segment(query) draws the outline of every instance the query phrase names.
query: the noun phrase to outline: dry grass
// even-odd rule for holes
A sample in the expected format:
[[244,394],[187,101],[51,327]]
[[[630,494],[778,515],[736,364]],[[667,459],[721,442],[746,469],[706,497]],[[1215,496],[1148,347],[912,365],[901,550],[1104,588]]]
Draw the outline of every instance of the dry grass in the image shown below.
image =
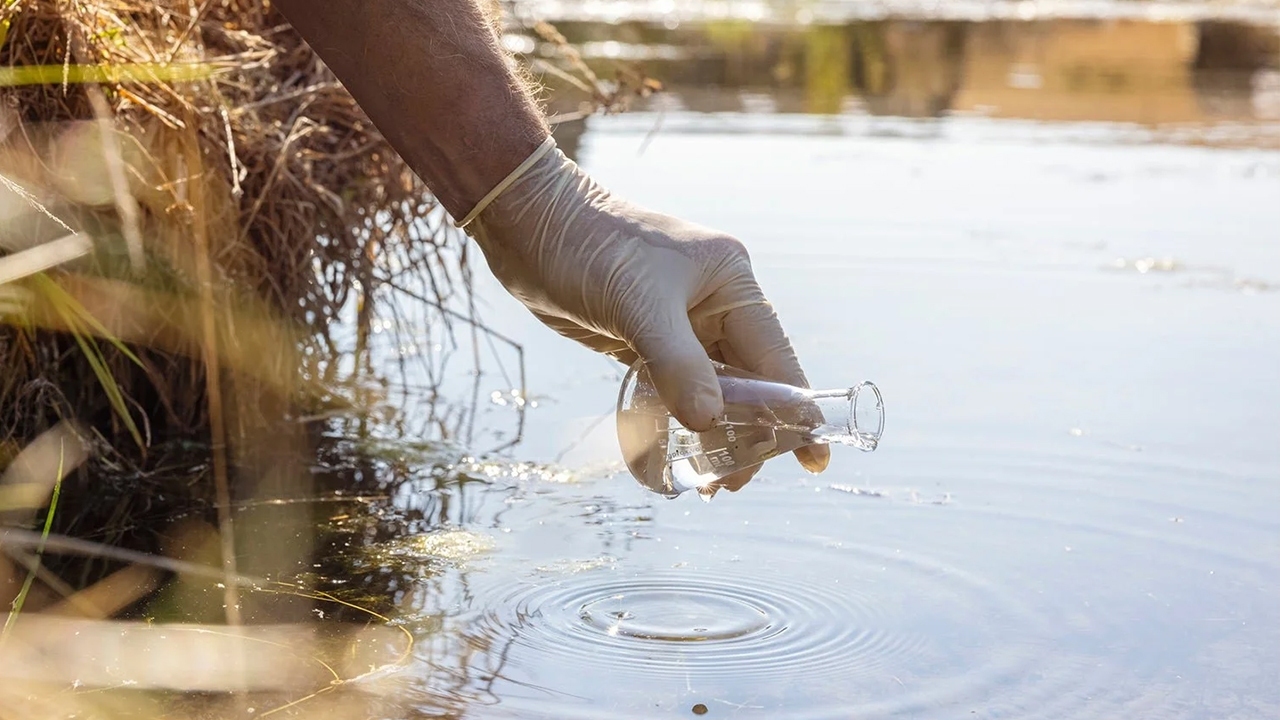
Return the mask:
[[[205,329],[162,353],[140,353],[140,363],[108,349],[101,359],[135,407],[111,403],[118,424],[148,420],[153,438],[209,428],[206,378],[199,358],[212,343],[235,345],[239,331],[228,307],[279,320],[310,341],[325,342],[316,332],[358,293],[370,294],[385,270],[418,268],[457,246],[434,199],[375,131],[352,100],[281,17],[254,1],[58,2],[51,0],[9,0],[0,11],[0,25],[6,28],[0,64],[27,85],[7,87],[0,117],[0,171],[8,180],[2,249],[13,252],[74,231],[93,238],[93,261],[79,266],[77,284],[116,280],[161,297],[210,301],[218,309],[213,336]],[[39,329],[27,327],[0,338],[0,363],[11,370],[0,383],[0,434],[25,438],[66,417],[101,420],[108,409],[94,384],[65,382],[85,355],[73,344],[34,340]],[[297,359],[286,356],[276,363],[282,378]]]
[[[359,411],[368,396],[365,365],[329,333],[334,318],[354,319],[357,354],[367,347],[375,297],[392,296],[433,308],[443,323],[459,320],[501,342],[473,316],[448,308],[450,297],[469,293],[469,259],[442,209],[369,123],[354,102],[281,17],[257,0],[0,0],[0,608],[0,719],[57,716],[216,717],[224,712],[364,717],[385,673],[407,661],[413,638],[387,628],[381,616],[320,592],[306,573],[318,553],[311,425],[300,419]],[[536,62],[544,73],[584,94],[580,114],[615,109],[658,86],[633,69],[601,82],[549,25],[538,30],[559,56]],[[207,693],[189,708],[164,692]],[[317,608],[328,608],[346,622],[314,623]]]
[[[7,0],[0,4],[0,179],[0,422],[0,468],[19,448],[60,423],[74,422],[93,466],[68,478],[74,490],[111,476],[105,496],[72,492],[54,521],[55,531],[94,533],[102,540],[152,550],[159,542],[129,519],[141,508],[163,517],[165,508],[214,507],[226,543],[233,537],[229,508],[234,496],[252,498],[279,480],[236,479],[235,466],[253,467],[251,437],[271,436],[284,448],[302,449],[306,439],[289,418],[349,403],[328,329],[333,318],[354,306],[365,326],[379,285],[388,277],[409,274],[434,280],[426,294],[440,303],[462,284],[448,273],[461,244],[434,199],[369,123],[351,98],[282,18],[257,1],[166,2]],[[164,486],[169,443],[205,438],[210,464],[200,482]],[[118,568],[103,563],[75,584],[82,585]],[[237,620],[234,583],[227,583],[228,620]],[[236,575],[232,546],[222,550],[228,576]]]
[[[303,506],[233,514],[233,507],[310,494],[306,432],[292,417],[351,403],[328,329],[333,318],[353,308],[365,327],[381,282],[403,274],[434,279],[425,294],[440,304],[462,283],[448,273],[460,244],[439,206],[290,27],[260,2],[0,0],[0,369],[0,600],[9,606],[0,640],[0,717],[173,713],[167,701],[65,692],[70,685],[257,694],[263,711],[334,690],[403,659],[411,640],[368,623],[319,627],[308,621],[312,606],[336,603],[302,581],[270,582],[267,577],[295,578],[311,557],[316,521]],[[167,609],[169,622],[132,624],[115,619],[140,607]]]

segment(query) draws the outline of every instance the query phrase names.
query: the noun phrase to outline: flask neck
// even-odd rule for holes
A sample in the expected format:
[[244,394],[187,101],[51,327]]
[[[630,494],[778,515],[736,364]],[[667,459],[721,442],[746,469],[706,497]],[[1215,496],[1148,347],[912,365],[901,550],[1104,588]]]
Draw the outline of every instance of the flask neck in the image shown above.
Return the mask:
[[822,417],[822,425],[813,430],[814,439],[824,443],[850,445],[865,451],[875,450],[883,430],[884,422],[883,402],[877,387],[869,381],[847,389],[833,390],[805,391],[805,395],[816,406]]

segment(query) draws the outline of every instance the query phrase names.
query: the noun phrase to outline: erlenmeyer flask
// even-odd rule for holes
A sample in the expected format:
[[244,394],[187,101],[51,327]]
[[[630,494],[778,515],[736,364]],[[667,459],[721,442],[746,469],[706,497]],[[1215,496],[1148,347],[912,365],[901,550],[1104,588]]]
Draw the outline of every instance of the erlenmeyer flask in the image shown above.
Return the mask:
[[683,427],[667,412],[642,362],[635,363],[624,378],[617,405],[617,431],[626,464],[635,478],[646,488],[672,498],[690,489],[697,489],[705,501],[714,493],[716,480],[802,446],[821,443],[851,445],[867,452],[875,449],[883,430],[884,414],[880,392],[870,381],[842,390],[811,390],[769,380],[730,366],[713,362],[725,402],[724,414],[713,428],[698,434]]

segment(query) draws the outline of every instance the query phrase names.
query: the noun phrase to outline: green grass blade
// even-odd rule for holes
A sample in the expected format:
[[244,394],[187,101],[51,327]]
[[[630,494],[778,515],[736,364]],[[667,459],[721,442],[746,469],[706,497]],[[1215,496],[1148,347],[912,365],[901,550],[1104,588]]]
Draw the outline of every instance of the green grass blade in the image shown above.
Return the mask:
[[0,67],[0,87],[9,87],[47,84],[51,85],[91,83],[95,84],[128,82],[151,83],[166,83],[200,81],[213,77],[218,70],[213,65],[204,63],[176,64],[146,63],[125,63],[110,65],[40,65]]
[[35,565],[29,568],[22,587],[12,603],[11,610],[0,633],[0,643],[7,637],[16,619],[21,612],[37,572],[52,526],[53,519],[56,512],[59,500],[65,462],[65,444],[60,442],[59,461],[56,478],[41,535],[40,542],[37,546],[34,561]]
[[118,349],[140,367],[142,362],[118,338],[113,335],[74,298],[45,274],[35,276],[36,285],[60,317],[76,341],[107,396],[110,404],[140,448],[146,448],[140,431],[128,410],[123,393],[111,372],[93,334],[89,330],[94,331]]
[[144,441],[136,424],[129,412],[122,393],[103,356],[94,338],[86,333],[73,330],[72,334],[77,342],[104,390],[113,409],[120,417],[133,438],[140,448],[145,448]]

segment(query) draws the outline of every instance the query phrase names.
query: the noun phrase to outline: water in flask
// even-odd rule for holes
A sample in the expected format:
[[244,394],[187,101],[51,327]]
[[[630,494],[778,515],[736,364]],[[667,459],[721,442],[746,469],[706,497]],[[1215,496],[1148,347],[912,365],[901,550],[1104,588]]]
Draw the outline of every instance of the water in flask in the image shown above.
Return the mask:
[[617,430],[624,458],[634,477],[646,488],[671,498],[693,488],[707,501],[719,487],[717,481],[737,471],[753,467],[773,457],[811,444],[846,444],[867,451],[875,450],[884,426],[883,403],[878,389],[870,381],[842,390],[811,390],[765,379],[751,373],[713,362],[725,402],[725,412],[714,427],[698,434],[683,427],[667,412],[642,363],[637,362],[624,378],[617,405]]

